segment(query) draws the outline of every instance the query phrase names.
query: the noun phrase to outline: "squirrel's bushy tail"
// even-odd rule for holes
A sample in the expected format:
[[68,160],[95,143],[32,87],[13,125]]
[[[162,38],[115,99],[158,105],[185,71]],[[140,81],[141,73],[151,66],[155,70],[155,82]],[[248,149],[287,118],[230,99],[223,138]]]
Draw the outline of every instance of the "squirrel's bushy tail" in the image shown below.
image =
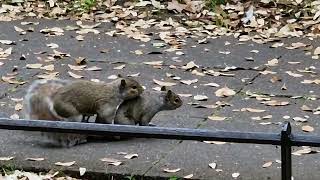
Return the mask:
[[68,81],[56,79],[57,80],[38,80],[36,81],[30,86],[24,99],[25,118],[28,119],[52,120],[57,120],[61,119],[61,117],[57,115],[53,108],[53,103],[51,99],[52,95],[60,88],[64,86],[68,83]]

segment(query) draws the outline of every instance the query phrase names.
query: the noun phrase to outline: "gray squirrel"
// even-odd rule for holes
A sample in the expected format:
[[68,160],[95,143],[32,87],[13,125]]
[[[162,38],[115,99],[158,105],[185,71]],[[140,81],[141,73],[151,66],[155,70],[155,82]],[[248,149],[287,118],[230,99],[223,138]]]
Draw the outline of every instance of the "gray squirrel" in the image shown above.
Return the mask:
[[[81,80],[82,81],[69,81],[57,79],[51,80],[37,80],[31,84],[24,99],[25,117],[28,119],[53,120],[78,122],[82,122],[85,115],[97,114],[97,119],[102,123],[112,123],[117,109],[123,101],[137,97],[143,92],[142,86],[136,81],[130,78],[120,78],[109,83],[99,83]],[[52,145],[66,147],[70,147],[87,142],[87,136],[83,135],[66,133],[53,133],[43,132],[42,134]]]
[[174,110],[178,108],[183,104],[181,98],[171,90],[167,90],[163,85],[160,92],[149,91],[145,91],[139,96],[133,99],[127,100],[122,103],[119,107],[116,113],[114,121],[115,124],[134,125],[138,124],[143,126],[154,125],[150,123],[152,119],[158,112],[166,110]]

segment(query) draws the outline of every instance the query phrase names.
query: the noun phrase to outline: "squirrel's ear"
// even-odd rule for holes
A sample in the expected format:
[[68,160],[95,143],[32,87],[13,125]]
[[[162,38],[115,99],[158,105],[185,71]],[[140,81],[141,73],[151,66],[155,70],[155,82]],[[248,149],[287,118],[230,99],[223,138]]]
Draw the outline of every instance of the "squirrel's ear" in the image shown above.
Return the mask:
[[162,86],[161,89],[161,91],[166,91],[166,86]]
[[120,74],[116,75],[119,77],[117,78],[121,78],[124,77]]
[[122,79],[120,84],[120,88],[124,88],[126,85],[126,81],[123,79]]
[[169,100],[172,95],[172,91],[170,90],[168,90],[166,96]]

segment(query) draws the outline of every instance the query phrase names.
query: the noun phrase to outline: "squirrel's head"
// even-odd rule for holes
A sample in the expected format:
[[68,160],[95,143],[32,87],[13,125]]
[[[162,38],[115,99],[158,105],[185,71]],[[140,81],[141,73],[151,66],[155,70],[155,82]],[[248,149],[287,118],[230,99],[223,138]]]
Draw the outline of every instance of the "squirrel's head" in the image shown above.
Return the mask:
[[137,97],[142,93],[144,89],[143,88],[137,81],[131,78],[120,78],[120,82],[119,87],[120,93],[123,99],[127,100],[130,99]]
[[164,108],[167,110],[173,110],[179,108],[183,103],[179,95],[178,95],[171,90],[167,90],[165,86],[161,87],[161,90],[164,95]]

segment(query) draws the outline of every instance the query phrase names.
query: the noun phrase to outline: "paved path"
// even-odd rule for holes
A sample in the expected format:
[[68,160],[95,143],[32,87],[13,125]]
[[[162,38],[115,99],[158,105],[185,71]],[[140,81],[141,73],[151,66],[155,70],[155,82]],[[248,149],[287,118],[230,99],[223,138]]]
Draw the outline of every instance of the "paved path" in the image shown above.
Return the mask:
[[[15,113],[14,107],[16,103],[11,98],[23,98],[25,88],[45,70],[25,68],[26,64],[39,63],[55,65],[55,71],[59,71],[59,77],[65,79],[74,79],[68,75],[69,68],[66,64],[75,64],[74,59],[67,57],[49,62],[44,62],[53,51],[45,44],[54,43],[60,45],[56,50],[68,53],[73,57],[86,57],[87,66],[99,66],[103,71],[72,71],[77,74],[82,75],[87,79],[97,79],[108,81],[107,76],[120,73],[126,75],[140,73],[139,79],[144,86],[151,88],[158,86],[153,83],[153,79],[173,81],[166,77],[167,72],[186,80],[199,79],[197,83],[191,85],[179,84],[170,88],[181,94],[202,94],[208,96],[208,101],[196,102],[205,105],[215,105],[218,101],[230,104],[215,109],[205,108],[197,108],[192,97],[184,97],[184,105],[178,110],[159,113],[154,120],[155,125],[167,127],[177,127],[245,131],[279,132],[281,123],[285,120],[282,116],[289,116],[295,133],[319,135],[318,115],[301,110],[301,105],[307,105],[313,109],[319,107],[319,100],[309,100],[314,95],[319,95],[319,86],[314,84],[302,84],[303,79],[316,79],[319,71],[319,61],[313,59],[301,49],[289,50],[283,47],[275,48],[270,48],[270,44],[258,44],[251,42],[241,42],[231,37],[222,37],[215,39],[208,39],[209,44],[198,44],[197,39],[187,38],[182,50],[185,55],[177,55],[173,52],[164,52],[168,47],[156,48],[151,45],[159,40],[155,40],[145,43],[130,39],[124,36],[111,37],[102,33],[95,35],[91,34],[85,35],[85,40],[81,42],[75,39],[76,31],[65,31],[63,36],[46,36],[38,31],[44,28],[63,27],[76,24],[71,21],[60,21],[29,19],[28,21],[40,22],[40,25],[20,25],[21,21],[5,22],[0,23],[0,39],[13,40],[17,45],[0,45],[4,49],[13,47],[13,53],[5,60],[0,60],[5,64],[0,67],[0,76],[7,76],[7,73],[18,72],[18,78],[29,83],[19,86],[1,82],[1,112],[6,116],[10,116]],[[149,177],[181,177],[192,174],[194,179],[232,179],[232,173],[240,173],[239,179],[280,179],[280,148],[275,146],[238,144],[228,143],[220,145],[194,141],[159,140],[155,139],[134,139],[123,141],[89,143],[68,149],[50,148],[39,143],[37,136],[18,131],[12,131],[0,130],[0,156],[15,156],[14,160],[0,162],[2,164],[28,169],[32,167],[37,169],[78,170],[78,167],[86,167],[88,172],[97,172],[109,174],[142,175]],[[293,156],[293,174],[296,179],[319,179],[319,169],[317,165],[320,159],[318,154],[308,154],[300,156]],[[168,65],[182,66],[193,60],[200,68],[220,71],[226,67],[234,66],[238,69],[228,71],[234,76],[198,76],[181,69],[172,69]],[[283,106],[266,106],[255,98],[250,98],[246,91],[254,92],[258,95],[268,95],[271,99],[281,102],[289,101],[289,105]],[[238,92],[235,96],[224,98],[218,98],[213,92],[226,85]],[[302,123],[293,121],[291,117],[303,117],[309,119],[306,124],[314,127],[315,131],[306,133],[301,130]],[[99,159],[106,157],[118,159],[124,162],[121,166],[107,165]],[[14,29],[15,25],[23,28],[34,27],[34,32],[29,32],[25,35],[19,35]],[[303,42],[312,44],[316,47],[315,42],[307,39],[284,39],[285,47],[293,42]],[[148,61],[160,61],[164,61],[164,65],[159,69],[142,63]],[[76,161],[76,165],[69,167],[58,167],[53,164],[59,162]],[[102,32],[109,31],[114,27],[110,24],[105,23],[96,28]],[[128,160],[119,152],[138,153],[139,157]],[[214,113],[217,116],[228,117],[222,121],[214,121],[206,118]],[[269,60],[279,57],[279,64],[275,66],[266,66]],[[267,110],[259,113],[243,111],[243,108],[253,108]],[[35,162],[25,161],[29,157],[44,157],[44,161]],[[177,173],[164,173],[163,168],[175,169],[182,168]],[[250,119],[258,116],[262,116],[272,115],[271,119],[257,120]],[[112,69],[120,65],[113,62],[127,63],[123,70]],[[304,77],[295,77],[288,75],[286,71],[302,74]],[[207,83],[218,83],[220,87],[202,86]],[[269,167],[263,168],[262,165],[270,161],[274,163]],[[212,169],[207,165],[213,162],[217,164],[216,169]],[[260,74],[265,70],[275,72],[278,74]],[[311,73],[298,72],[297,69],[315,71]],[[269,80],[276,76],[280,80],[274,83]],[[137,49],[145,53],[141,55],[134,54]],[[253,57],[254,61],[249,61],[244,57]],[[149,52],[162,52],[161,54],[147,53]],[[25,60],[19,60],[23,53]],[[297,60],[299,64],[289,63]],[[282,90],[284,84],[288,90]],[[231,45],[224,45],[227,40]],[[257,49],[258,53],[249,52]],[[107,53],[99,52],[108,49]],[[289,97],[302,96],[296,99]],[[302,148],[295,147],[294,151]],[[231,54],[224,54],[227,50]],[[152,39],[157,39],[156,34]],[[268,125],[259,124],[263,122]],[[41,54],[36,52],[46,52]]]

